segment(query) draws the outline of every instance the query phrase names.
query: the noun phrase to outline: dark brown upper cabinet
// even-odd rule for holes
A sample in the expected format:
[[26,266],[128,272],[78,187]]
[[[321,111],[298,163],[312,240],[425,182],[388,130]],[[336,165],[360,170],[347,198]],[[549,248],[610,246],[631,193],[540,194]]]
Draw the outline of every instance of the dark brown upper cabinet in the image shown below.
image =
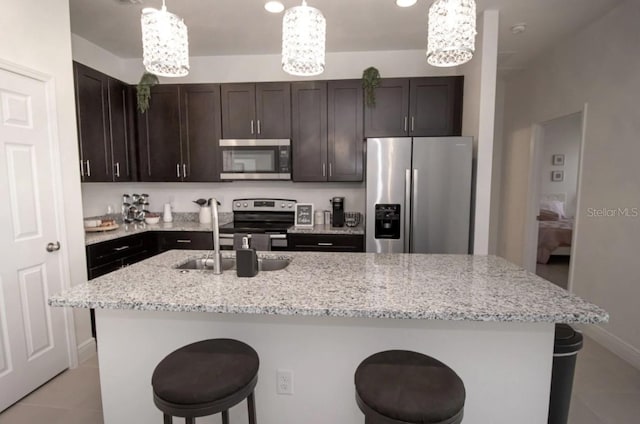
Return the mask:
[[327,181],[328,168],[327,159],[327,83],[319,81],[295,82],[291,84],[292,100],[292,168],[293,172],[292,179],[299,182]]
[[186,84],[182,85],[157,85],[152,88],[149,109],[144,113],[138,113],[140,176],[141,181],[168,182],[193,181],[219,181],[218,154],[218,145],[220,137],[220,93],[218,84]]
[[363,149],[364,145],[363,126],[363,92],[361,80],[328,81],[328,160],[329,164],[328,181],[363,181]]
[[293,180],[300,182],[349,181],[362,181],[363,157],[363,95],[360,80],[323,81],[292,83],[292,139],[293,161]]
[[220,164],[219,143],[221,136],[220,87],[216,84],[190,84],[181,86],[182,132],[182,158],[187,167],[183,171],[183,181],[198,182],[206,182],[219,181]]
[[74,71],[78,133],[80,152],[80,163],[82,182],[133,181],[135,172],[134,166],[132,137],[133,115],[131,107],[130,89],[127,85],[87,66],[74,62]]
[[376,106],[365,106],[364,132],[366,138],[377,137],[394,137],[411,136],[415,137],[438,136],[456,136],[461,135],[462,118],[463,76],[433,77],[402,79],[382,79],[380,85],[376,90]]
[[222,125],[222,134],[224,139],[291,139],[291,95],[290,82],[276,82],[274,83],[261,83],[223,84],[221,89]]

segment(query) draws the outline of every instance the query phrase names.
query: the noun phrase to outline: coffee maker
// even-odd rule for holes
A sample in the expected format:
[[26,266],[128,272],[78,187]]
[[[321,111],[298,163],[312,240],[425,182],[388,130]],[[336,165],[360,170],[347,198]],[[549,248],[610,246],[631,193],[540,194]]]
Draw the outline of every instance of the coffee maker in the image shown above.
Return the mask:
[[333,216],[332,221],[332,227],[343,227],[345,222],[345,214],[344,203],[345,197],[334,197],[331,199]]

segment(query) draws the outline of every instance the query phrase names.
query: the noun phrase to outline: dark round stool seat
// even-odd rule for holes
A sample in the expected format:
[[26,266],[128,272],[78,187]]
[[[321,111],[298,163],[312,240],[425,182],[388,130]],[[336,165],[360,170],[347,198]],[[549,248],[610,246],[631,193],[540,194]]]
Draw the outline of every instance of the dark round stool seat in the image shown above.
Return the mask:
[[182,417],[198,417],[221,412],[225,413],[230,407],[251,396],[249,404],[253,404],[253,391],[256,385],[259,366],[259,357],[255,350],[245,343],[231,339],[211,339],[190,344],[176,350],[165,357],[156,367],[153,373],[151,382],[156,406],[167,415]]
[[401,350],[391,350],[374,354],[363,361],[358,367],[355,374],[356,397],[358,405],[365,415],[367,423],[409,423],[432,424],[456,424],[461,422],[466,393],[463,382],[453,370],[438,360],[419,353]]

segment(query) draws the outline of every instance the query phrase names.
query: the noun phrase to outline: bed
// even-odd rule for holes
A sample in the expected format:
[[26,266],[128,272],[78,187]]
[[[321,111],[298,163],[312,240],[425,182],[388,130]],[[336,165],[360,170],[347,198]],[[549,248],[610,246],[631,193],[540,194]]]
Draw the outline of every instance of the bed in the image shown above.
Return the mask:
[[571,245],[574,222],[574,218],[566,218],[564,210],[564,206],[566,203],[566,193],[553,193],[541,195],[538,233],[537,263],[547,264],[552,255],[561,255],[566,256],[571,254]]

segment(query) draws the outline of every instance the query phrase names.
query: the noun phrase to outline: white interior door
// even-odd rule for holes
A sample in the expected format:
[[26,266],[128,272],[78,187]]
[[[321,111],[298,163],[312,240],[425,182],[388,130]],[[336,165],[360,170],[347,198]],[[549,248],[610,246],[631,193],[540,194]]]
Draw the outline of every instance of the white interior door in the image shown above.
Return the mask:
[[53,179],[51,122],[54,118],[48,108],[46,83],[24,75],[0,68],[0,207],[0,412],[69,366],[63,308],[52,308],[47,305],[48,295],[60,291],[62,280],[60,251],[47,252],[47,245],[52,242],[55,249],[58,240]]

